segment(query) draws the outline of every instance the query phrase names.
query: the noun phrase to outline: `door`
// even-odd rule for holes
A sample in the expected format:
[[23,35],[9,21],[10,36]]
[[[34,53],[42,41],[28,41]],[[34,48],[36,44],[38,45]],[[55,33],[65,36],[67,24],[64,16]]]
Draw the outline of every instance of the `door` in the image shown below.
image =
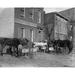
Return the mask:
[[18,38],[25,38],[25,28],[19,28],[18,31]]
[[32,43],[34,40],[34,34],[33,36],[34,32],[33,34],[33,29],[30,29],[30,38]]

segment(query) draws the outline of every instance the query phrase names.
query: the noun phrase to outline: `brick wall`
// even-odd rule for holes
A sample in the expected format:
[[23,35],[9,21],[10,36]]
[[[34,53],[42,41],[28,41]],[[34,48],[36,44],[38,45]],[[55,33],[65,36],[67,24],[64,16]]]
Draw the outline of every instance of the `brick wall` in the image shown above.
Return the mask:
[[22,38],[18,35],[20,35],[20,30],[18,29],[23,28],[25,28],[25,39],[26,37],[29,41],[31,38],[31,33],[30,31],[32,28],[33,32],[33,41],[36,41],[34,42],[38,41],[38,29],[37,31],[36,27],[32,27],[25,25],[17,23],[15,23],[14,36],[17,38]]
[[[24,12],[20,9],[22,8],[15,8],[15,18],[18,18],[26,21],[35,23],[39,24],[43,24],[44,22],[44,13],[43,8],[24,8],[25,10],[25,17],[23,17],[20,15]],[[41,23],[38,23],[39,15],[39,11],[41,14]],[[33,18],[32,16],[33,14]]]
[[[28,30],[26,31],[30,31],[30,29],[33,29],[34,33],[33,32],[34,38],[33,36],[34,40],[35,41],[39,41],[43,40],[43,32],[39,34],[38,31],[40,31],[36,28],[40,26],[41,27],[43,25],[44,21],[44,13],[43,8],[25,8],[25,12],[24,15],[25,13],[25,17],[24,17],[20,15],[24,12],[21,12],[24,11],[20,9],[22,8],[15,8],[15,21],[18,21],[18,23],[16,22],[14,22],[18,24],[15,24],[15,27],[14,31],[15,31],[14,35],[16,38],[18,33],[17,30],[19,30],[15,28],[21,27],[24,27]],[[41,14],[41,23],[38,23],[39,17],[39,11]],[[29,38],[31,34],[32,33],[28,32],[29,33],[28,40]],[[31,18],[31,15],[33,15],[33,18]],[[26,36],[27,36],[27,35],[26,34]]]

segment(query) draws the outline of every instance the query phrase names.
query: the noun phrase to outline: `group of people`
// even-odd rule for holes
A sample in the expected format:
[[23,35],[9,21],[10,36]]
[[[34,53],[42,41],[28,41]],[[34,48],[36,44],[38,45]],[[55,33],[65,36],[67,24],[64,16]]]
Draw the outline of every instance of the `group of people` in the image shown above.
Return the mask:
[[[26,54],[30,56],[31,58],[32,54],[31,48],[33,47],[33,43],[29,41],[28,41],[26,46],[22,41],[18,43],[17,42],[13,42],[15,43],[11,45],[12,44],[8,44],[4,45],[0,44],[0,55],[6,54],[10,54],[10,55],[18,57],[23,55],[23,53],[25,50],[29,50],[28,51]],[[16,44],[16,45],[15,46],[15,44]],[[24,54],[25,54],[25,53],[24,52]]]
[[33,43],[29,41],[27,45],[28,46],[21,44],[19,44],[18,47],[18,56],[21,56],[22,54],[26,55],[24,54],[31,56],[32,56],[32,53]]

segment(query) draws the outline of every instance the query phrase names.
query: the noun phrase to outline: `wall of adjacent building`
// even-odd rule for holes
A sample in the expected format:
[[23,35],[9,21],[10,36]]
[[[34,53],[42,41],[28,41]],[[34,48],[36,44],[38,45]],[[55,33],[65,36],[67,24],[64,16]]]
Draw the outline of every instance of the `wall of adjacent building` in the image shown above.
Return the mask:
[[0,14],[0,37],[2,37],[13,38],[14,36],[14,9],[12,8],[4,8]]
[[55,15],[55,25],[54,32],[55,34],[54,35],[55,39],[59,39],[63,40],[68,39],[68,29],[67,25],[68,21],[61,17],[57,15]]
[[54,13],[51,13],[45,14],[45,26],[49,27],[48,28],[49,33],[51,34],[50,37],[51,40],[55,39],[58,40],[59,38],[62,39],[66,39],[68,36],[67,24],[67,20],[63,17],[59,15],[58,14],[53,12]]
[[72,41],[73,41],[73,45],[72,56],[70,58],[71,61],[72,59],[71,66],[75,66],[75,8],[70,8],[70,9],[62,11],[60,13],[67,17],[70,21],[70,25],[72,25],[72,29],[71,34],[73,36]]
[[50,24],[54,24],[54,14],[52,13],[47,13],[49,14],[45,14],[44,19],[45,17],[44,23],[45,25]]
[[[51,33],[50,39],[53,40],[54,38],[54,27],[55,21],[55,17],[53,13],[47,13],[49,14],[45,14],[45,18],[44,23],[45,21],[44,25],[48,27],[48,31]],[[47,39],[46,32],[45,34],[45,38]],[[52,30],[51,31],[51,29],[52,29]]]
[[[71,36],[73,36],[72,39],[73,40],[73,47],[75,47],[75,8],[71,8],[60,12],[63,16],[67,17],[70,20],[70,26],[72,25]],[[70,27],[69,28],[70,28]],[[75,48],[74,49],[75,49]]]

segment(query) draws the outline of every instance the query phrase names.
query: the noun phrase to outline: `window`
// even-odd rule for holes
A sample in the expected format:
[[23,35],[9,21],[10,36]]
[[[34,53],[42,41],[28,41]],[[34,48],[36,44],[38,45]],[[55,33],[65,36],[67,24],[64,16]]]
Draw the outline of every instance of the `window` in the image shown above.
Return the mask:
[[25,18],[25,8],[20,8],[21,13],[20,16]]
[[40,11],[38,15],[39,17],[38,16],[39,19],[38,23],[41,23],[41,12]]
[[30,17],[33,21],[34,17],[34,9],[32,9],[30,13],[29,11],[29,19]]
[[19,29],[21,30],[21,38],[25,38],[25,29],[23,28]]
[[33,29],[32,31],[32,38],[31,39],[33,43]]
[[31,31],[31,40],[33,43],[33,30],[31,28],[30,33]]

